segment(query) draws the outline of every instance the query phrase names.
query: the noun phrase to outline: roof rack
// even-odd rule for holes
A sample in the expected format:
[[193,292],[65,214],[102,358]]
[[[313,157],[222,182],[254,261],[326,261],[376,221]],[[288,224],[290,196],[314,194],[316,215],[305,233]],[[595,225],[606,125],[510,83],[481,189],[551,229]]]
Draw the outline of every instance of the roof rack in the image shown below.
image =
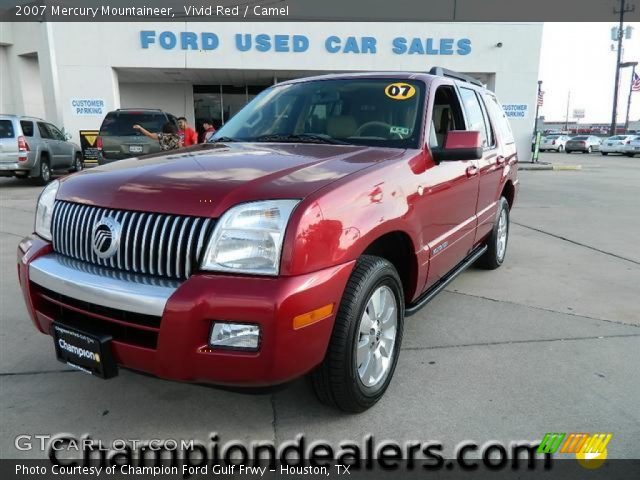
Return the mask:
[[129,110],[144,111],[162,111],[161,109],[147,108],[128,107],[126,108],[119,108],[115,110],[118,111],[125,111]]
[[483,84],[478,80],[470,76],[451,70],[441,67],[431,67],[429,74],[433,75],[442,76],[448,77],[474,84],[483,88]]

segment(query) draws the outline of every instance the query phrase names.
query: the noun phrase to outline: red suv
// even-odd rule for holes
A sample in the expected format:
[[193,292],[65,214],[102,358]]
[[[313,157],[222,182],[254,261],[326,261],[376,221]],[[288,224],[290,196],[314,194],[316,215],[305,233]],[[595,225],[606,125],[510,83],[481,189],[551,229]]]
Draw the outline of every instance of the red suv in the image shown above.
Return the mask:
[[39,331],[53,336],[57,358],[77,369],[106,378],[116,376],[119,366],[173,380],[243,386],[262,386],[283,383],[308,373],[319,400],[347,411],[361,411],[372,406],[388,388],[398,361],[405,317],[416,312],[473,262],[493,270],[504,262],[509,230],[509,215],[518,187],[515,145],[507,119],[494,94],[469,77],[438,68],[425,73],[373,73],[324,76],[284,82],[263,92],[218,131],[210,144],[113,163],[57,180],[43,190],[38,202],[34,233],[19,244],[19,278],[30,315]]

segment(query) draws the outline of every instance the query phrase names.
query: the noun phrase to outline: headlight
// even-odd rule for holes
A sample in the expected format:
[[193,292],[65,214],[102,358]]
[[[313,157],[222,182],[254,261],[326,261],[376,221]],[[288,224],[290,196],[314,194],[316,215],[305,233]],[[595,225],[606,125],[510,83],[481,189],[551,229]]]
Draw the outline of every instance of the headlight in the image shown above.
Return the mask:
[[235,206],[226,212],[221,218],[217,224],[206,251],[201,268],[207,270],[264,275],[277,275],[279,271],[280,256],[286,227],[291,213],[300,200],[272,200],[247,203]]
[[35,232],[41,237],[47,240],[52,240],[51,228],[52,218],[55,200],[59,186],[59,181],[55,180],[48,185],[42,191],[38,200],[35,223]]

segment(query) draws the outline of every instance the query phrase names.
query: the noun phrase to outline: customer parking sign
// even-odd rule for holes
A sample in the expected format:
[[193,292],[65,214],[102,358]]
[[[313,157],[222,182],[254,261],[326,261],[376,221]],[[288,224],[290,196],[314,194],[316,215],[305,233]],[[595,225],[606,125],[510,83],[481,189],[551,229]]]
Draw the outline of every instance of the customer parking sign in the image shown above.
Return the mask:
[[514,118],[526,118],[528,111],[528,104],[503,104],[503,108],[507,117]]
[[103,99],[93,98],[71,98],[71,104],[72,110],[75,115],[84,116],[104,116],[105,101]]

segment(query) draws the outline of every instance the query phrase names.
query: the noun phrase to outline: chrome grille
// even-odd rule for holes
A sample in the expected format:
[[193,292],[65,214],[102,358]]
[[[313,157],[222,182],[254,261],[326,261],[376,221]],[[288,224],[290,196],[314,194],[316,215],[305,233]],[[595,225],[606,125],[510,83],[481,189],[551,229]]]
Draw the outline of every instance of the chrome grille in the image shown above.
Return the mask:
[[[177,279],[187,279],[200,257],[205,240],[214,223],[212,219],[207,218],[110,209],[62,201],[57,201],[54,208],[52,225],[53,247],[56,252],[82,261],[124,271]],[[94,226],[104,217],[111,217],[121,224],[120,244],[117,252],[107,260],[97,256],[92,247],[92,234]]]

